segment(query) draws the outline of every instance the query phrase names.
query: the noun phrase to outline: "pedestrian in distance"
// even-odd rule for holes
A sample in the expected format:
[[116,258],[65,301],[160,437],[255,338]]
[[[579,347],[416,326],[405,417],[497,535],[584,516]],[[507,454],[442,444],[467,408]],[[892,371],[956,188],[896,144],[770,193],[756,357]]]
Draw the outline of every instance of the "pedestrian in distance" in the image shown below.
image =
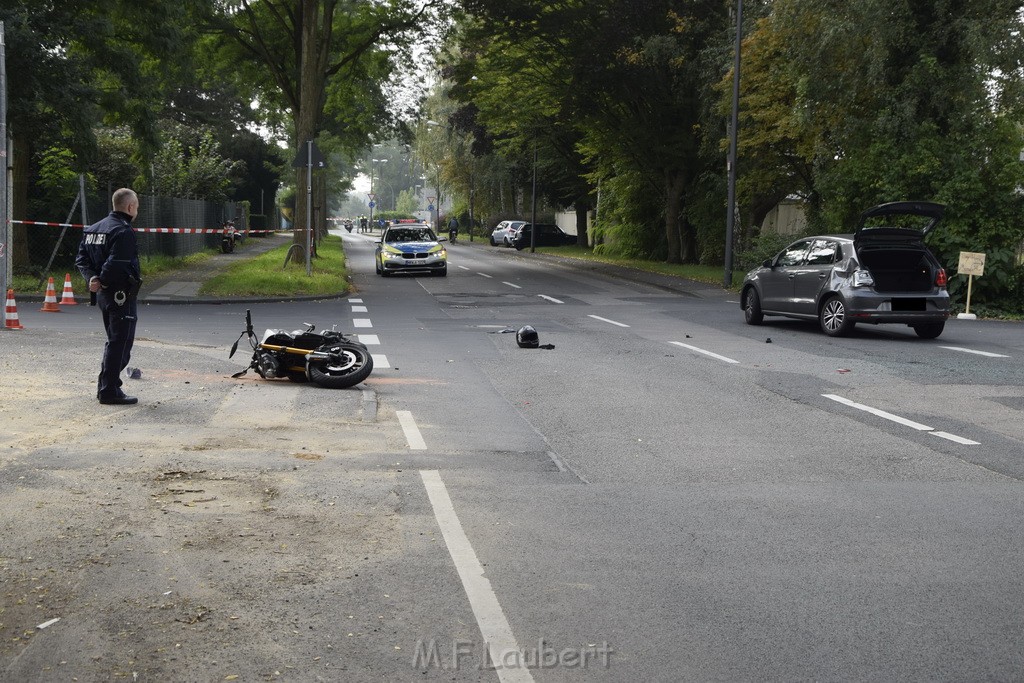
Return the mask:
[[101,404],[128,405],[138,403],[138,398],[126,395],[122,390],[121,372],[128,366],[134,341],[137,319],[137,296],[142,283],[137,241],[131,222],[138,215],[139,201],[135,192],[128,188],[120,188],[112,194],[112,212],[105,218],[86,228],[77,254],[76,265],[88,285],[91,305],[99,305],[107,337],[98,378],[97,397]]

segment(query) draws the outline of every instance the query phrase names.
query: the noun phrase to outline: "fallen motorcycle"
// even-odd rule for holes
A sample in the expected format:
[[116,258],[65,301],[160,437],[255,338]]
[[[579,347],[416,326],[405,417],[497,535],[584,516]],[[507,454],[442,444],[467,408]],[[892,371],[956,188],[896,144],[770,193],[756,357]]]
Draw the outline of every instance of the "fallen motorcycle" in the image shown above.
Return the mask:
[[351,387],[366,379],[373,369],[372,357],[364,345],[333,329],[316,333],[314,324],[304,323],[307,329],[288,332],[277,329],[267,329],[259,341],[252,328],[251,311],[246,311],[246,327],[231,348],[229,358],[234,355],[242,338],[246,336],[253,351],[252,361],[246,369],[232,375],[233,379],[244,375],[252,368],[263,378],[268,379],[285,377],[296,382],[311,381],[320,386],[336,389]]

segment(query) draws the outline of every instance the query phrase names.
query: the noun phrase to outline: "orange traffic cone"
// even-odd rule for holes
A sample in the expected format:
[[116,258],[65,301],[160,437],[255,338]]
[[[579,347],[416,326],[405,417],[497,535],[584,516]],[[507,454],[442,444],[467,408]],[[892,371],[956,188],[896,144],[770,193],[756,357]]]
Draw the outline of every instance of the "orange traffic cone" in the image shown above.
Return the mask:
[[61,300],[57,303],[61,305],[77,305],[78,303],[74,298],[74,296],[70,273],[66,273],[65,281]]
[[4,329],[24,329],[19,321],[13,289],[7,289],[5,309],[4,324]]
[[40,310],[44,312],[60,312],[57,301],[55,291],[54,282],[52,277],[50,277],[48,283],[43,307]]

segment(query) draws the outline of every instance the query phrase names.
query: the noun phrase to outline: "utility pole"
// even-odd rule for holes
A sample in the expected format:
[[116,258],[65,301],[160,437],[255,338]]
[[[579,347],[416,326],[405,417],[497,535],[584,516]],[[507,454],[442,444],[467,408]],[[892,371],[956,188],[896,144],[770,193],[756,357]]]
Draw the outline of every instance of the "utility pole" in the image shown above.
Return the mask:
[[5,27],[4,22],[0,21],[0,295],[5,296],[11,279],[11,265],[10,246],[12,229],[10,222],[8,197],[9,177],[7,122],[7,83],[5,53]]
[[725,287],[732,287],[733,251],[733,239],[735,222],[736,168],[738,125],[738,112],[742,34],[742,18],[743,0],[737,0],[737,9],[735,53],[729,152],[727,163],[728,181],[727,204],[727,222],[725,246],[725,258],[723,282]]
[[531,209],[531,224],[530,247],[530,252],[535,254],[537,229],[536,220],[537,194],[537,143],[534,139],[533,150],[532,192]]

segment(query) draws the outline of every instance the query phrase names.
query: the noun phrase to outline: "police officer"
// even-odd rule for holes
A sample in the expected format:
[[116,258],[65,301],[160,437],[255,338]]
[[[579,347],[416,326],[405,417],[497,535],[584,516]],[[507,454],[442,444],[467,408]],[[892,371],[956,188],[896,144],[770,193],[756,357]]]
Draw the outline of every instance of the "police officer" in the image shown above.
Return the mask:
[[76,265],[89,286],[89,291],[100,307],[107,336],[98,382],[97,397],[102,404],[128,405],[138,403],[138,398],[126,395],[121,389],[121,373],[128,364],[134,340],[137,318],[137,295],[142,282],[136,237],[130,223],[138,215],[139,201],[135,192],[127,187],[115,191],[112,197],[113,211],[104,219],[85,229],[76,260]]

